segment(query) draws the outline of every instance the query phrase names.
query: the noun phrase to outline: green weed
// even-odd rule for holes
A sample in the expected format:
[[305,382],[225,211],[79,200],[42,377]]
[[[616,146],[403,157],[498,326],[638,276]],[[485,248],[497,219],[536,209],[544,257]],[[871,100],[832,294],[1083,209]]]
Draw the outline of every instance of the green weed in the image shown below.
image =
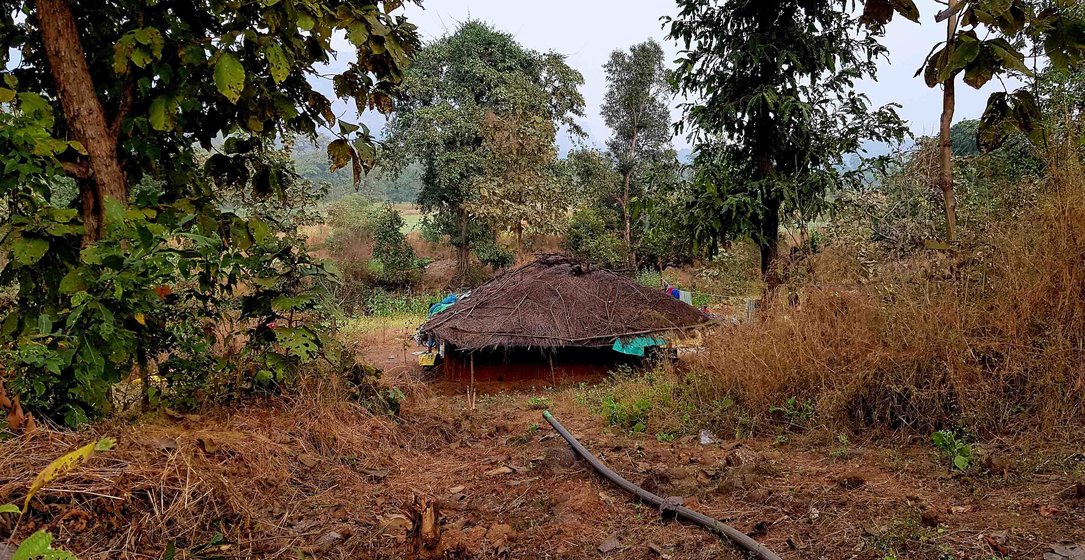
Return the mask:
[[800,427],[804,426],[814,417],[816,408],[815,401],[808,399],[800,402],[797,396],[792,396],[787,398],[783,406],[778,406],[770,407],[769,412],[772,414],[777,414],[782,416],[785,422],[793,426]]
[[966,471],[971,465],[973,461],[973,446],[951,430],[941,430],[936,432],[932,436],[932,442],[951,462],[952,468],[961,471]]
[[551,400],[545,397],[540,397],[536,396],[528,399],[527,403],[528,407],[534,410],[541,410],[545,409],[550,408],[552,404]]

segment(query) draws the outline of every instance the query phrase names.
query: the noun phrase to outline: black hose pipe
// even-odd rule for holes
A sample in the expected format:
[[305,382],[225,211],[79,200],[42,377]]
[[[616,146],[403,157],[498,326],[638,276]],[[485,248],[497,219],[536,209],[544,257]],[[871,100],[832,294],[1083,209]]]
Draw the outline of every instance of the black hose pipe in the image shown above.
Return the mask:
[[717,520],[675,503],[673,499],[666,499],[645,490],[627,480],[609,468],[589,451],[569,432],[557,421],[549,411],[545,411],[543,414],[548,423],[561,435],[578,454],[591,464],[594,469],[606,478],[628,492],[634,495],[641,501],[658,508],[665,513],[671,512],[679,519],[690,522],[714,532],[726,538],[738,547],[763,560],[782,560],[779,556],[744,533]]

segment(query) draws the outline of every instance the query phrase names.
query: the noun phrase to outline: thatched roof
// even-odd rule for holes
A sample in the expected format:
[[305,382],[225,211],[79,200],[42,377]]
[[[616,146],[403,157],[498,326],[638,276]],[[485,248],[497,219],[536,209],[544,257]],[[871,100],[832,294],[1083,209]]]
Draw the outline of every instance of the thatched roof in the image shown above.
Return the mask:
[[422,333],[451,343],[461,350],[472,350],[492,347],[539,347],[548,348],[571,346],[590,347],[611,345],[616,339],[687,329],[709,321],[706,315],[659,290],[646,287],[625,276],[563,256],[545,255],[532,262],[507,272],[478,287],[448,310],[432,318],[421,327]]

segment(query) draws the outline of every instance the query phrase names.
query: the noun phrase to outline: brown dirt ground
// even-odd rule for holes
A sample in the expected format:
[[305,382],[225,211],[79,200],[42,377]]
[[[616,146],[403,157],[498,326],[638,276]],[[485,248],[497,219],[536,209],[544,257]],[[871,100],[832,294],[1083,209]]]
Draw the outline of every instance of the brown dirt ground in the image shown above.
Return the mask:
[[[1060,442],[1000,441],[991,443],[985,467],[955,476],[924,438],[884,435],[868,439],[853,434],[846,445],[826,430],[789,434],[787,443],[769,437],[702,444],[690,435],[668,443],[615,431],[578,401],[576,387],[522,382],[513,387],[485,386],[474,411],[468,409],[464,386],[427,375],[404,361],[403,343],[394,331],[360,341],[362,354],[386,370],[385,382],[406,388],[409,395],[398,419],[376,418],[327,390],[197,416],[161,415],[135,424],[116,420],[77,434],[45,431],[0,443],[0,503],[21,501],[34,474],[53,458],[100,434],[118,436],[118,447],[41,492],[17,530],[20,537],[40,527],[54,532],[58,543],[85,559],[160,558],[170,540],[177,543],[177,558],[354,558],[681,559],[742,558],[725,542],[693,526],[663,521],[657,511],[639,504],[592,472],[544,421],[537,397],[587,446],[625,477],[659,494],[684,497],[686,505],[752,534],[784,558],[937,559],[1042,558],[1051,542],[1085,542],[1085,434],[1068,432]],[[443,531],[437,550],[417,550],[409,530],[415,497],[439,503]],[[0,534],[12,529],[11,519],[0,521]],[[207,546],[216,529],[224,541]]]

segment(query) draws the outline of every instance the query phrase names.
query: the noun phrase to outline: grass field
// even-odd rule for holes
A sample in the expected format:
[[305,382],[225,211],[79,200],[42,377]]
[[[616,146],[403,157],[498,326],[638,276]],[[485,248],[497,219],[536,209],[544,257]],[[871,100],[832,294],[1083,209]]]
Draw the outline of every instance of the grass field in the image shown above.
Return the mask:
[[403,233],[406,234],[419,229],[419,225],[423,217],[422,213],[415,204],[407,203],[400,203],[392,205],[401,215],[404,221]]

